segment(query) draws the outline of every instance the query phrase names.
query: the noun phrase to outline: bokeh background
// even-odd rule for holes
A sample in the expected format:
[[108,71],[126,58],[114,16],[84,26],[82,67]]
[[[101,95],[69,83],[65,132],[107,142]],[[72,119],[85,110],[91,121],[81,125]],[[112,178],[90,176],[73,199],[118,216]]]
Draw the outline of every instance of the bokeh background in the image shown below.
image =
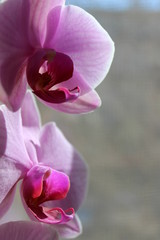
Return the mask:
[[[42,116],[42,122],[55,121],[67,137],[83,155],[88,164],[90,172],[88,195],[79,213],[84,229],[83,233],[77,240],[160,240],[160,0],[66,0],[67,4],[74,4],[82,7],[96,17],[96,18],[107,31],[115,42],[115,57],[111,69],[107,77],[97,89],[102,101],[102,106],[94,112],[86,115],[68,115],[54,111],[45,107],[38,102]],[[16,217],[18,210],[18,206],[11,215]]]

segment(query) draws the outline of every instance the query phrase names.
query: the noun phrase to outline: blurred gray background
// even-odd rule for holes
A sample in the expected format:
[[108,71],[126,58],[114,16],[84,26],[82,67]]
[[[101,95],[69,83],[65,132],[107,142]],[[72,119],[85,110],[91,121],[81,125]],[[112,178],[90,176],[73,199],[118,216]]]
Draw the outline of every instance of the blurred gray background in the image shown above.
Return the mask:
[[39,104],[41,110],[43,123],[50,121],[55,121],[67,137],[83,155],[89,165],[90,173],[89,189],[87,198],[79,213],[84,229],[83,234],[77,240],[160,240],[160,11],[160,1],[153,1],[116,0],[112,1],[102,0],[97,1],[95,0],[68,0],[67,3],[81,6],[94,15],[104,28],[108,31],[115,43],[116,51],[112,67],[107,77],[97,89],[102,101],[102,107],[94,112],[87,115],[68,115],[51,110]]

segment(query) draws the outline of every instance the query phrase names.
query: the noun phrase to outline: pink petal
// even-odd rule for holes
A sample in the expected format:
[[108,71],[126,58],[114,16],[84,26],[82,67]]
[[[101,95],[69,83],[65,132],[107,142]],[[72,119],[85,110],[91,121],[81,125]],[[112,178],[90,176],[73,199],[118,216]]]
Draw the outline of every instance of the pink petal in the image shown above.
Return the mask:
[[0,195],[0,204],[3,204],[2,200],[8,201],[5,198],[8,196],[6,195],[10,193],[9,192],[20,178],[21,178],[24,171],[23,169],[18,169],[18,164],[11,161],[13,160],[8,158],[8,159],[4,157],[0,157],[0,190],[1,194]]
[[18,110],[24,97],[26,91],[27,85],[26,79],[24,73],[25,75],[25,67],[24,58],[19,58],[18,54],[15,54],[2,63],[2,66],[0,63],[0,73],[2,89],[3,89],[4,93],[0,98],[1,101],[7,105],[10,109],[14,111]]
[[8,110],[5,106],[1,106],[0,109],[0,139],[1,143],[0,152],[0,193],[0,204],[14,185],[26,172],[31,166],[32,164],[31,160],[30,160],[26,150],[23,138],[23,134],[22,127],[20,111],[13,113]]
[[24,100],[22,104],[21,110],[21,114],[22,120],[23,130],[25,142],[30,140],[31,141],[37,144],[38,144],[39,141],[38,140],[39,130],[40,132],[41,121],[39,111],[34,97],[31,91],[27,91]]
[[25,144],[26,149],[29,157],[32,161],[33,163],[37,163],[37,156],[33,142],[36,144],[39,144],[39,140],[38,138],[41,124],[40,119],[38,108],[36,104],[35,99],[32,93],[28,90],[25,96],[20,112],[21,112],[22,123],[23,136],[23,140]]
[[[14,63],[13,66],[13,71],[8,69],[6,70],[10,72],[10,76],[6,74],[6,77],[8,77],[8,79],[4,78],[4,79],[8,85],[11,85],[11,90],[10,94],[7,90],[7,94],[9,94],[8,101],[8,102],[7,106],[13,111],[17,111],[21,106],[23,99],[24,99],[27,88],[26,75],[25,77],[26,66],[25,61],[21,66],[14,68]],[[17,70],[15,78],[15,80],[12,74],[16,71]],[[10,80],[12,79],[13,81]],[[12,64],[11,65],[12,67]]]
[[[24,2],[23,0],[24,13],[26,12],[25,18],[28,19],[28,34],[30,39],[30,43],[31,43],[33,47],[41,46],[43,43],[45,37],[46,27],[46,23],[48,15],[51,9],[55,8],[56,6],[60,6],[64,5],[65,1],[66,0],[25,0]],[[55,30],[55,25],[54,28]]]
[[40,129],[41,124],[40,115],[38,108],[38,105],[37,107],[35,99],[31,91],[27,91],[26,95],[21,108],[22,123],[23,127],[28,128],[33,128]]
[[7,212],[11,205],[14,199],[16,187],[17,186],[13,187],[12,188],[8,193],[7,195],[3,200],[0,205],[0,217],[1,219],[6,212]]
[[44,101],[43,100],[39,98],[40,101],[44,104],[49,107],[57,110],[60,111],[67,113],[74,114],[79,114],[86,113],[90,112],[94,110],[101,105],[101,100],[99,96],[96,92],[96,91],[93,90],[79,97],[75,100],[70,102],[67,102],[59,104],[55,104]]
[[21,165],[21,169],[29,169],[32,165],[30,164],[32,164],[28,156],[25,146],[23,135],[22,122],[21,115],[20,111],[14,112],[9,111],[3,104],[0,108],[0,130],[1,128],[0,135],[1,144],[0,153],[0,157],[6,158],[6,162],[8,158],[9,159],[11,164],[12,163]]
[[56,229],[61,237],[64,238],[75,238],[79,236],[82,232],[82,226],[79,218],[76,214],[74,218],[74,219],[64,224],[56,225]]
[[[55,49],[56,51],[64,53],[71,57],[72,61],[73,61],[75,70],[79,72],[91,88],[95,88],[104,78],[108,72],[113,59],[114,51],[114,45],[109,35],[108,34],[95,19],[95,18],[80,8],[73,6],[68,6],[64,7],[58,7],[54,9],[49,13],[48,20],[48,24],[46,40],[43,47],[48,48]],[[51,28],[52,20],[57,12],[59,12],[59,22],[55,35],[54,33],[54,29]]]
[[[71,183],[70,185],[70,189],[68,193],[66,198],[61,201],[57,200],[49,207],[60,207],[63,209],[67,209],[71,207],[75,209],[75,212],[79,208],[83,201],[85,196],[86,191],[87,179],[87,168],[82,158],[76,151],[71,144],[67,141],[62,133],[56,126],[56,125],[51,123],[46,125],[42,130],[40,137],[40,141],[41,145],[37,149],[37,157],[40,162],[51,167],[57,171],[61,171],[68,175]],[[47,143],[48,144],[44,144],[44,142]]]
[[0,225],[0,235],[1,239],[6,240],[36,240],[34,239],[43,240],[59,240],[58,235],[54,228],[50,227],[50,226],[45,224],[32,222],[26,221],[19,221],[15,222],[9,222],[2,225]]
[[[24,23],[24,17],[22,11],[22,0],[8,0],[0,5],[0,23],[1,21],[0,30],[0,79],[2,87],[7,97],[7,94],[10,99],[4,98],[4,93],[2,97],[0,95],[0,100],[15,110],[19,107],[19,100],[22,100],[26,86],[23,77],[19,82],[16,74],[21,75],[23,70],[22,65],[27,55],[31,53],[31,48],[28,41],[27,34],[27,29]],[[12,102],[13,98],[17,99],[16,100],[16,104]],[[16,86],[21,88],[18,93]],[[12,97],[13,88],[15,90]]]
[[0,20],[1,24],[0,27],[0,44],[1,56],[0,54],[1,59],[5,56],[11,56],[11,53],[16,53],[16,49],[17,50],[17,54],[24,53],[29,46],[28,42],[27,33],[27,29],[26,20],[24,17],[24,12],[26,12],[24,8],[23,7],[23,0],[9,0],[7,1],[6,1],[0,5]]

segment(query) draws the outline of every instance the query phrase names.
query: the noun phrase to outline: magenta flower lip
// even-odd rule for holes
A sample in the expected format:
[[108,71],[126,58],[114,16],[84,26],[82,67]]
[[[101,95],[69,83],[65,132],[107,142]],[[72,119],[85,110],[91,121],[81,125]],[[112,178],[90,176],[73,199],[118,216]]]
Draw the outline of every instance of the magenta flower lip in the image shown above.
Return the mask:
[[0,83],[0,100],[8,106],[11,110],[15,111],[19,109],[21,105],[26,92],[27,82],[32,89],[34,94],[46,105],[59,111],[76,114],[89,112],[100,106],[101,101],[95,89],[104,79],[110,68],[114,54],[114,43],[108,34],[95,19],[95,18],[79,7],[71,6],[65,6],[65,0],[13,0],[8,0],[0,5]]
[[38,220],[42,222],[54,224],[63,223],[67,222],[73,219],[74,215],[74,209],[70,208],[64,211],[63,209],[57,207],[51,208],[43,206],[43,202],[44,203],[48,201],[60,200],[66,198],[68,192],[70,187],[70,183],[69,179],[67,175],[63,173],[44,166],[35,165],[28,171],[22,183],[22,195],[25,201],[24,204],[26,204],[33,214]]

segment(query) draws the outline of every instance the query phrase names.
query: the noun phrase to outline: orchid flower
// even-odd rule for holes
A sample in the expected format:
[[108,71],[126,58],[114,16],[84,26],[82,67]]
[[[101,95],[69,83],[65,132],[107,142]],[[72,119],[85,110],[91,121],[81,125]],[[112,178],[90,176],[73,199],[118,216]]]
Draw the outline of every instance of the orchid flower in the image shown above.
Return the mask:
[[101,101],[95,89],[102,81],[108,72],[112,62],[114,53],[114,45],[109,35],[95,19],[95,18],[81,8],[71,5],[66,7],[65,0],[7,0],[0,5],[0,97],[0,101],[7,105],[11,110],[16,111],[20,107],[26,91],[27,83],[31,88],[33,92],[43,103],[52,108],[61,111],[69,113],[83,113],[91,111],[100,106]]
[[65,138],[64,136],[54,123],[49,123],[42,127],[41,126],[38,112],[31,93],[28,91],[25,97],[21,108],[15,112],[10,111],[4,104],[0,106],[0,179],[0,216],[2,217],[12,204],[17,183],[21,182],[20,192],[22,201],[25,209],[31,220],[53,225],[57,232],[63,237],[77,236],[81,231],[81,223],[76,213],[83,201],[85,195],[87,182],[87,170],[86,165],[79,154]]

